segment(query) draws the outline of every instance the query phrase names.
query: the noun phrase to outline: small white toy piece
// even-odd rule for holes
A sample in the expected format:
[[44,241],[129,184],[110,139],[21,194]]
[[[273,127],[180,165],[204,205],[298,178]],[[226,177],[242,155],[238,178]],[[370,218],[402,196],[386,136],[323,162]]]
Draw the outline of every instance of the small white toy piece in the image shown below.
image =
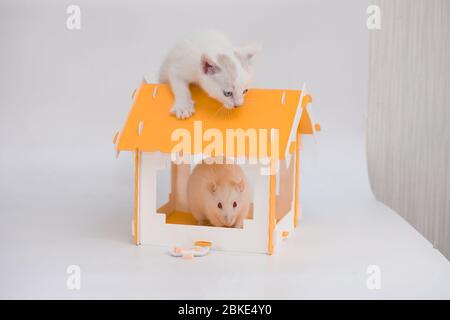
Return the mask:
[[170,249],[169,250],[170,255],[174,256],[175,257],[182,257],[183,259],[187,259],[189,260],[194,258],[195,257],[199,257],[204,256],[209,253],[211,247],[207,246],[199,246],[197,245],[190,248],[186,248],[174,247]]

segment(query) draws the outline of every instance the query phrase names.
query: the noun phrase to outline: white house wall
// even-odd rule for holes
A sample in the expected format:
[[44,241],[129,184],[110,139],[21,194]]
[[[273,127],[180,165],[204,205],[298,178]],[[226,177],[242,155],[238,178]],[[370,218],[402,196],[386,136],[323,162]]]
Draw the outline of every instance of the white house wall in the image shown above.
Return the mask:
[[158,170],[170,165],[170,156],[155,153],[143,153],[141,157],[140,170],[139,209],[140,243],[169,246],[180,245],[188,246],[199,240],[212,242],[214,249],[218,250],[252,252],[267,253],[268,243],[269,188],[269,176],[259,174],[260,170],[259,165],[245,166],[245,170],[252,180],[253,184],[254,208],[252,220],[244,220],[244,229],[171,224],[165,224],[165,214],[157,214],[157,188],[156,183]]

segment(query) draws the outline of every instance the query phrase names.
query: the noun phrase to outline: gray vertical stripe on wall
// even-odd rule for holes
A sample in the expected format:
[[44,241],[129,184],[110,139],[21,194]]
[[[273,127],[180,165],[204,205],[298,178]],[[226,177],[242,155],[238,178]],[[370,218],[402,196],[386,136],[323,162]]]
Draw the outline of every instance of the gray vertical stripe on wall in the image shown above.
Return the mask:
[[369,67],[369,98],[367,139],[368,167],[371,186],[376,198],[388,205],[401,215],[450,260],[450,0],[377,0],[372,2],[381,8],[381,30],[370,30]]

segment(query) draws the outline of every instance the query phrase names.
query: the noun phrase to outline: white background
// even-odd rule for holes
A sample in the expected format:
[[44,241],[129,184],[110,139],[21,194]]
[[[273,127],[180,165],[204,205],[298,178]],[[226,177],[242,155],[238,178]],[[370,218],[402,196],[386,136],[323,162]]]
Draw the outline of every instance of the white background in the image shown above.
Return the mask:
[[[368,184],[365,153],[365,120],[367,77],[368,31],[366,27],[366,1],[200,1],[7,1],[0,2],[0,253],[0,298],[356,298],[450,298],[450,263],[397,214],[374,199]],[[257,60],[256,87],[277,88],[300,88],[304,80],[314,100],[312,111],[324,130],[314,138],[308,139],[303,153],[301,191],[303,218],[298,229],[275,256],[213,252],[209,256],[189,261],[168,257],[166,247],[133,246],[129,228],[133,207],[133,171],[131,155],[122,153],[119,159],[114,158],[112,138],[121,127],[131,104],[131,94],[143,75],[154,79],[161,60],[170,45],[189,31],[204,27],[213,27],[227,32],[236,44],[262,43],[263,50]],[[81,6],[82,30],[66,30],[66,8],[70,3]],[[81,290],[71,291],[66,288],[66,268],[73,264],[81,266]],[[366,267],[374,264],[381,268],[381,290],[368,290]]]

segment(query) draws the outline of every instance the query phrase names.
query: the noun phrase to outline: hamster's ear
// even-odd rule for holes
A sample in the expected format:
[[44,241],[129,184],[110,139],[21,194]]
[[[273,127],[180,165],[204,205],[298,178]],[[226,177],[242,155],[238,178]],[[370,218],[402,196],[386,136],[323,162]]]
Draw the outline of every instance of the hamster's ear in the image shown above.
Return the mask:
[[243,67],[246,68],[250,67],[252,65],[253,59],[256,54],[261,51],[261,45],[251,44],[253,45],[248,45],[243,47],[235,48],[234,47],[234,52],[236,56],[240,61]]
[[208,188],[211,193],[215,193],[217,188],[216,183],[214,182],[210,182],[208,186]]
[[202,70],[204,74],[211,75],[216,73],[220,71],[220,69],[218,65],[207,55],[206,54],[202,54],[201,59],[201,64]]
[[242,179],[236,182],[235,181],[236,188],[237,186],[238,191],[243,192],[245,189],[245,183],[244,179]]

